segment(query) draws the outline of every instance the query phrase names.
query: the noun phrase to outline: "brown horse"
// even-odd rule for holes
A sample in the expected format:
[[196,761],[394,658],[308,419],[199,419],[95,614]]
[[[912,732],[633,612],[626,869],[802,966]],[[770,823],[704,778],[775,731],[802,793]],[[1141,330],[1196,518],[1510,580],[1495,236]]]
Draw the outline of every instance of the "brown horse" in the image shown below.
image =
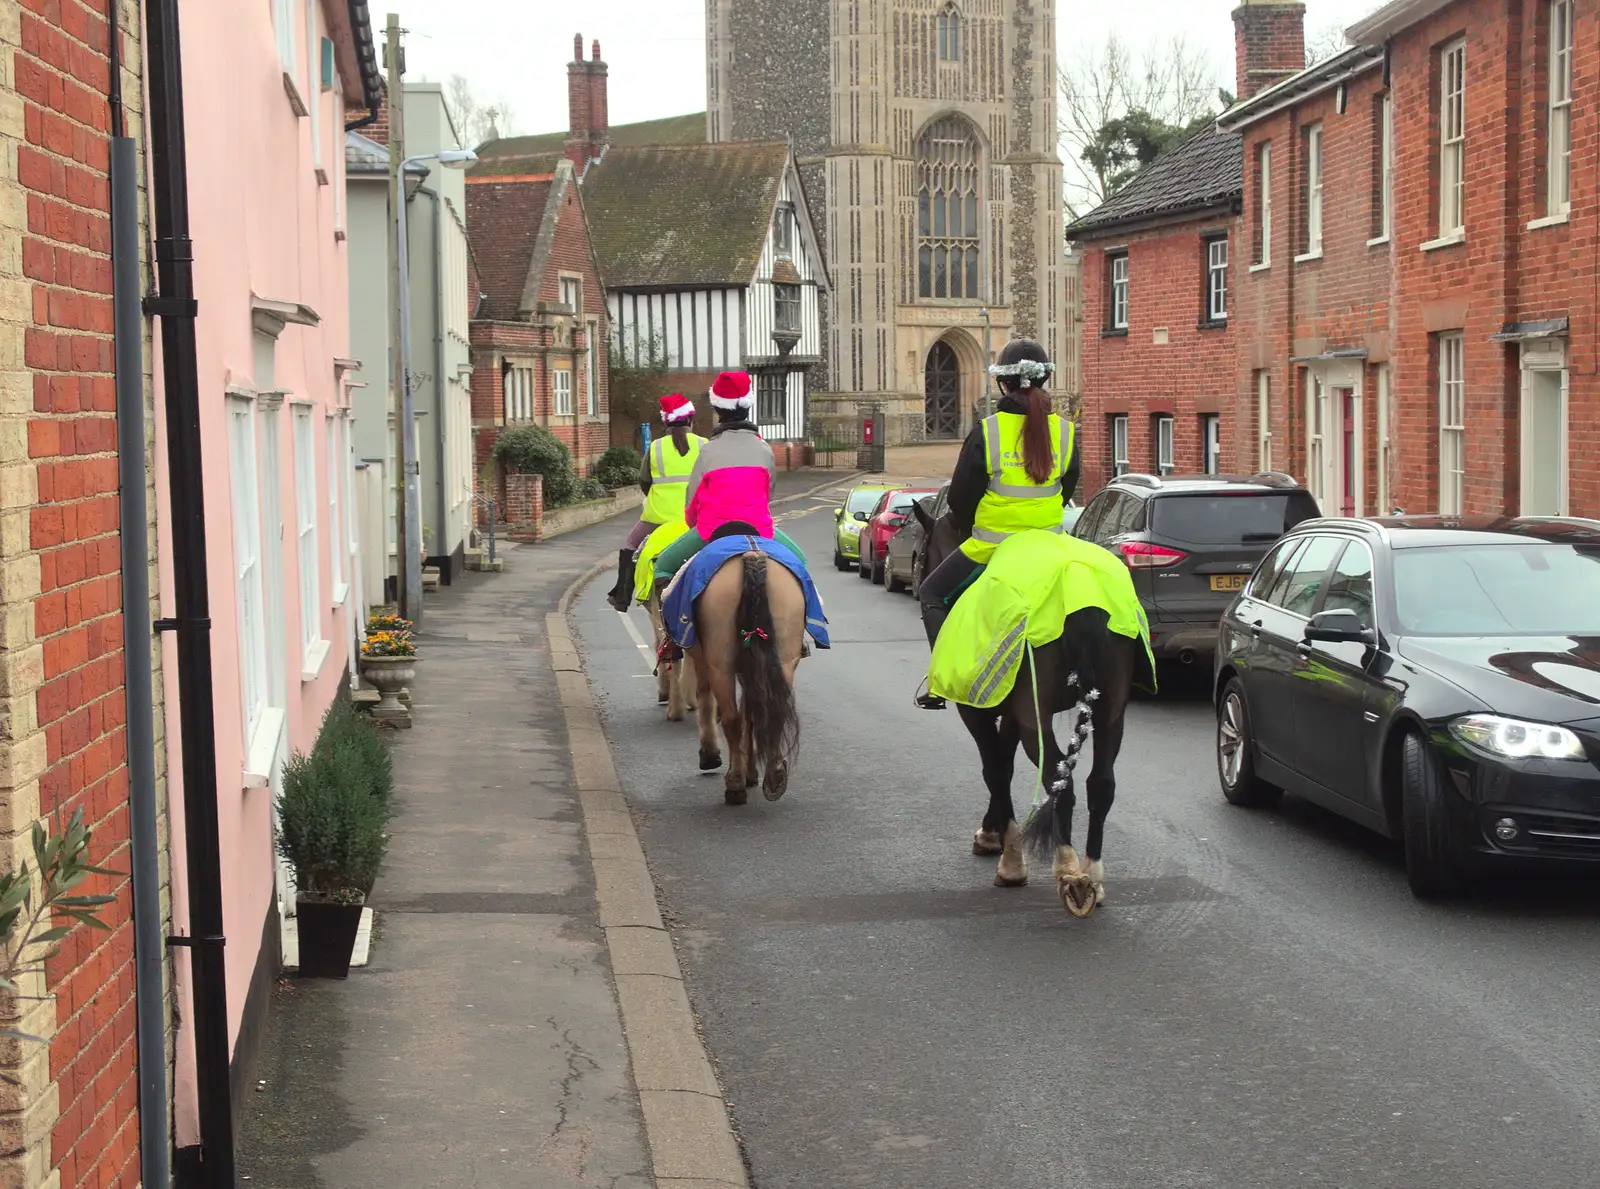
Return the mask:
[[[1115,795],[1114,766],[1121,747],[1125,714],[1141,647],[1140,642],[1110,631],[1105,611],[1087,607],[1066,617],[1060,638],[1032,650],[1018,674],[1012,692],[1000,705],[988,710],[957,704],[958,714],[978,748],[990,805],[971,844],[974,855],[1000,855],[995,885],[1016,888],[1028,883],[1027,849],[1052,858],[1052,871],[1062,903],[1074,916],[1086,916],[1104,897],[1103,832]],[[1082,708],[1087,701],[1092,725],[1093,765],[1086,783],[1089,817],[1083,863],[1072,844],[1072,819],[1076,801],[1068,754],[1058,746],[1052,727],[1053,716]],[[1019,829],[1010,792],[1018,743],[1041,772],[1049,797]],[[948,515],[933,521],[920,503],[912,506],[926,534],[925,573],[930,572],[961,543]],[[1081,735],[1070,748],[1073,760],[1083,740]]]
[[729,760],[724,780],[726,804],[741,806],[760,777],[765,799],[776,800],[786,792],[790,764],[798,744],[799,722],[792,686],[802,650],[806,621],[805,591],[789,570],[757,550],[730,557],[712,577],[696,601],[696,644],[687,651],[694,663],[701,771],[713,771],[722,765],[712,699],[727,743]]
[[[695,666],[690,656],[686,654],[676,661],[659,659],[656,672],[658,704],[666,704],[668,721],[677,722],[683,719],[685,709],[695,710],[697,704]],[[662,612],[660,591],[654,591],[646,607],[651,622],[656,655],[660,659],[666,638]]]

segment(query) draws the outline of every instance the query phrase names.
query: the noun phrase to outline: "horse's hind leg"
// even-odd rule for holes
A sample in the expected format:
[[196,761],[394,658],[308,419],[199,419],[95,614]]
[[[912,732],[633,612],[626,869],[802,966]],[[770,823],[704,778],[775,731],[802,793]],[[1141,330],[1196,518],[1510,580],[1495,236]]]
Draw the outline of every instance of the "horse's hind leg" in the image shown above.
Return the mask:
[[1115,764],[1121,748],[1135,660],[1134,651],[1140,644],[1116,635],[1106,650],[1110,660],[1099,684],[1100,696],[1092,706],[1094,764],[1086,781],[1089,816],[1085,855],[1088,861],[1086,873],[1097,888],[1097,903],[1103,902],[1105,871],[1102,854],[1105,823],[1115,799]]
[[699,744],[699,767],[702,772],[714,771],[723,765],[717,737],[717,724],[710,684],[709,670],[702,657],[700,662],[690,666],[696,686],[696,713]]
[[724,777],[725,803],[729,805],[744,805],[748,795],[747,771],[748,759],[748,743],[745,736],[747,723],[738,701],[736,684],[731,671],[719,669],[713,676],[717,705],[728,754],[728,767]]
[[676,669],[683,708],[687,710],[697,710],[699,701],[697,690],[698,679],[697,668],[692,657],[686,653],[678,663]]
[[984,856],[1000,855],[994,884],[1001,887],[1021,887],[1027,884],[1028,872],[1011,798],[1011,785],[1014,774],[1017,735],[1008,717],[997,716],[995,712],[959,707],[960,715],[978,747],[985,785],[989,794],[989,805],[980,828],[974,835],[972,853]]

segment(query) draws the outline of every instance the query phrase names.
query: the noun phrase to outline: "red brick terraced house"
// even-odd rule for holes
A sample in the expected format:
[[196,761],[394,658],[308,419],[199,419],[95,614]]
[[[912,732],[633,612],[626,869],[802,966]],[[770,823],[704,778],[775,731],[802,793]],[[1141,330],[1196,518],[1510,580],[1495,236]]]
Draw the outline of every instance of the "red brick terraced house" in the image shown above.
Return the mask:
[[1600,80],[1600,9],[1574,0],[1396,0],[1349,30],[1351,42],[1384,54],[1393,114],[1392,345],[1390,499],[1408,512],[1600,515],[1600,388],[1596,274],[1600,264],[1600,145],[1596,106]]
[[1354,47],[1234,105],[1218,122],[1221,129],[1242,138],[1245,182],[1244,218],[1233,292],[1232,316],[1238,357],[1228,457],[1234,469],[1280,470],[1302,476],[1328,514],[1363,515],[1388,513],[1391,406],[1390,298],[1392,226],[1390,131],[1392,111],[1380,50]]

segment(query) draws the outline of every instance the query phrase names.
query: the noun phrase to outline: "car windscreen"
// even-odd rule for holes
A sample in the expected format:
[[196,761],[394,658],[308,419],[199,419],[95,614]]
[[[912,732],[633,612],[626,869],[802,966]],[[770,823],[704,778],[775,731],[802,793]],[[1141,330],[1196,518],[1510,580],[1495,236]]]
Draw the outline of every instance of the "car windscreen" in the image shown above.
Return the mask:
[[1530,541],[1501,545],[1445,546],[1395,550],[1393,564],[1396,613],[1402,633],[1415,635],[1600,635],[1600,552],[1592,546]]
[[847,504],[847,511],[851,516],[858,512],[871,512],[883,495],[883,489],[858,489],[851,492]]
[[923,492],[901,492],[892,497],[887,510],[892,514],[904,515],[909,514],[914,503],[929,493]]
[[1209,492],[1203,493],[1163,495],[1150,501],[1148,532],[1155,537],[1191,545],[1268,545],[1299,523],[1319,515],[1314,499],[1306,492],[1239,493]]

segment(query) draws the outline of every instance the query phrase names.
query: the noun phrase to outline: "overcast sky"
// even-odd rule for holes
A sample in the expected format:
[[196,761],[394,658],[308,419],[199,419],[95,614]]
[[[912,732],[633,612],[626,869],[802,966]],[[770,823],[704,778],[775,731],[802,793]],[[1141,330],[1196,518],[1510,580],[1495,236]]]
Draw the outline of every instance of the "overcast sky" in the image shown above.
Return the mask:
[[[610,68],[609,91],[611,121],[618,124],[705,109],[704,29],[706,0],[591,0],[578,4],[548,0],[392,0],[372,6],[376,25],[394,7],[407,31],[407,77],[442,81],[457,72],[470,78],[485,102],[503,98],[516,114],[516,132],[533,134],[567,127],[565,63],[570,59],[573,33],[582,33],[586,45],[598,37]],[[1058,38],[1063,61],[1082,41],[1097,42],[1114,30],[1136,48],[1158,31],[1162,35],[1181,34],[1213,59],[1219,85],[1233,89],[1233,0],[1118,0],[1114,3],[1058,0]],[[1349,24],[1379,7],[1377,0],[1306,0],[1308,37]]]

